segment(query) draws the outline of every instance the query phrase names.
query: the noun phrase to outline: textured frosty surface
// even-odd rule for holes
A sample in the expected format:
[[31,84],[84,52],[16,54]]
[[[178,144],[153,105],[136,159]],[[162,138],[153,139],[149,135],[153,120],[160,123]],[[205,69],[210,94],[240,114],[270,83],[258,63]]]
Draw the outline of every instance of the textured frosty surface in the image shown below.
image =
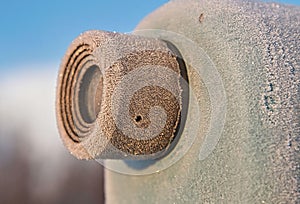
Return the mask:
[[[226,92],[227,100],[227,111],[224,131],[214,152],[201,162],[198,157],[201,144],[200,139],[196,141],[190,150],[181,160],[171,167],[161,172],[151,175],[135,177],[117,174],[106,170],[106,196],[108,203],[300,203],[299,185],[300,171],[299,137],[300,133],[300,116],[299,112],[300,90],[299,86],[300,80],[299,50],[300,28],[300,7],[285,6],[280,4],[224,0],[226,1],[184,0],[170,2],[151,14],[141,22],[137,29],[159,29],[172,31],[181,34],[194,41],[196,45],[202,48],[212,60],[222,77]],[[201,99],[203,105],[201,122],[207,124],[210,119],[209,112],[210,108],[208,94],[205,93],[205,85],[201,80],[194,77],[190,71],[190,83],[198,83]],[[199,130],[197,138],[201,138],[206,134],[205,126]],[[200,24],[198,17],[203,14]]]

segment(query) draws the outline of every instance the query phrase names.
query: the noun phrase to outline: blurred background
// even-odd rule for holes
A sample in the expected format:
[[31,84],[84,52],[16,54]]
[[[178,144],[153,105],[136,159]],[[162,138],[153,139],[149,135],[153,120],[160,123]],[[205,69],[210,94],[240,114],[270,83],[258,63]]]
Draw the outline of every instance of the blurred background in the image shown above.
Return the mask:
[[[14,0],[6,1],[2,0],[0,6],[0,149],[0,204],[29,203],[87,203],[91,204],[104,202],[103,184],[104,182],[102,166],[94,161],[80,161],[71,156],[60,140],[56,126],[55,115],[55,95],[56,77],[61,59],[72,40],[86,30],[96,29],[120,32],[129,32],[133,30],[140,20],[148,14],[169,0],[142,1],[138,0],[118,1],[114,0],[108,1],[60,1],[56,0],[50,1],[39,0],[19,1]],[[282,0],[278,2],[300,5],[300,0]]]
[[166,0],[146,1],[57,1],[45,1],[41,0],[33,1],[0,1],[0,127],[0,204],[29,203],[58,203],[71,204],[82,203],[87,204],[104,203],[103,180],[103,170],[101,165],[94,161],[80,161],[75,158],[65,149],[58,134],[55,118],[55,90],[57,73],[61,59],[72,40],[85,30],[97,29],[121,32],[131,32],[141,19],[149,13],[166,2]]

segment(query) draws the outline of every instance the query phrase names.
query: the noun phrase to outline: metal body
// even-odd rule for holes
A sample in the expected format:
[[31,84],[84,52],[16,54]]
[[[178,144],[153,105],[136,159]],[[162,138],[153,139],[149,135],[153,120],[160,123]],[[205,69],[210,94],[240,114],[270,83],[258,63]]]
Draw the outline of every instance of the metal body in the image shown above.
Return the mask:
[[[236,1],[175,0],[171,1],[148,16],[137,26],[136,30],[153,29],[171,31],[189,39],[206,53],[214,64],[222,79],[226,94],[226,101],[219,101],[226,104],[226,116],[222,133],[212,153],[203,159],[199,159],[199,151],[211,119],[211,101],[207,86],[202,79],[193,74],[192,69],[188,69],[190,84],[197,83],[199,88],[195,88],[201,108],[201,118],[195,141],[190,149],[178,162],[166,169],[149,175],[136,176],[120,174],[107,169],[105,173],[106,193],[107,203],[300,203],[300,112],[299,108],[300,94],[300,64],[299,60],[300,26],[300,8],[271,3]],[[171,41],[179,51],[187,55],[189,51],[181,51],[181,45]],[[152,30],[140,32],[148,36],[154,35]],[[193,50],[190,50],[190,55],[194,55]]]

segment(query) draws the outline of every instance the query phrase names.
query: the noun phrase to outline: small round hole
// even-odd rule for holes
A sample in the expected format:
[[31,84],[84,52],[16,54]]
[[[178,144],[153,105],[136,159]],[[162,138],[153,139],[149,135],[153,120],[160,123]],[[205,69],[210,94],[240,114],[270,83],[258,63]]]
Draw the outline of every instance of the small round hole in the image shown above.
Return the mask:
[[140,122],[142,119],[143,118],[139,115],[135,117],[135,121],[138,122]]

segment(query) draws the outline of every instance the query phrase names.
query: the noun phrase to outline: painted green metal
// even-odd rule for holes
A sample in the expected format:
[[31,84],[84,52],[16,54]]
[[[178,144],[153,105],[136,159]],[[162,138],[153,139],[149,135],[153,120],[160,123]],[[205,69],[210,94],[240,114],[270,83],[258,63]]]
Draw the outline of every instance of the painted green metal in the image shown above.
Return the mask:
[[[176,163],[167,169],[148,175],[135,176],[122,174],[109,170],[105,171],[106,195],[107,203],[300,203],[300,64],[299,60],[300,26],[300,8],[278,4],[232,0],[219,1],[215,0],[178,0],[171,1],[148,16],[137,26],[138,34],[156,37],[153,29],[163,31],[174,32],[188,39],[205,52],[215,66],[222,79],[227,99],[219,102],[226,105],[226,115],[223,131],[213,152],[203,159],[199,159],[199,152],[202,148],[203,140],[209,128],[211,117],[211,104],[209,92],[204,80],[193,74],[192,64],[188,72],[191,85],[196,84],[194,89],[199,100],[201,117],[196,139],[189,151]],[[186,51],[181,50],[182,44],[172,41],[179,51],[194,57],[193,49]]]

